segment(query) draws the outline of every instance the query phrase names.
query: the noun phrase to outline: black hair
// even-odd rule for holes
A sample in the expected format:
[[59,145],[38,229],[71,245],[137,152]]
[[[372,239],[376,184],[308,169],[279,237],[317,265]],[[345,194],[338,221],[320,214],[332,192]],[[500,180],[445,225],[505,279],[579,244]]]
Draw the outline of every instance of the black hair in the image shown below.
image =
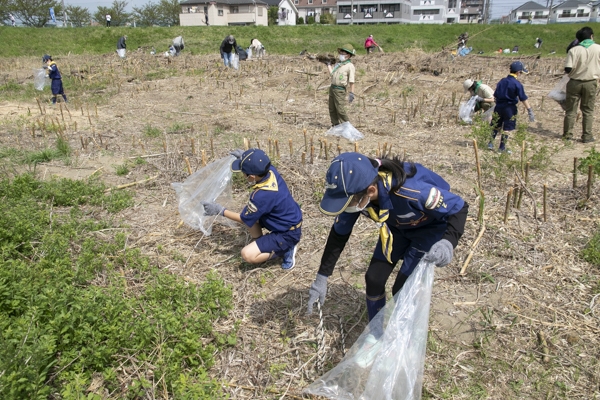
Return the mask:
[[576,33],[581,36],[576,38],[580,41],[580,42],[584,40],[591,39],[592,34],[593,36],[593,31],[591,27],[587,27],[587,26],[582,28]]
[[[392,157],[385,156],[379,159],[375,159],[369,158],[373,167],[378,168],[379,170],[391,172],[394,178],[396,178],[396,184],[391,188],[390,192],[396,192],[405,183],[406,179],[414,176],[417,171],[416,165],[403,159],[398,156]],[[355,194],[355,196],[364,196],[369,188],[367,187],[366,189]],[[380,178],[378,175],[369,186],[377,183]],[[405,164],[409,164],[406,167]]]

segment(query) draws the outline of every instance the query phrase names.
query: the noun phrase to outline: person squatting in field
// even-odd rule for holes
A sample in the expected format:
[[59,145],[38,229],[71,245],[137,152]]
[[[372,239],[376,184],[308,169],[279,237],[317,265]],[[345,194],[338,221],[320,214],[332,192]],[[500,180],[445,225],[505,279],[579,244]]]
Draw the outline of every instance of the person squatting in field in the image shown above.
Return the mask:
[[[202,202],[206,215],[220,215],[232,220],[246,225],[254,241],[244,247],[241,252],[243,260],[249,263],[255,264],[264,262],[276,257],[283,257],[282,269],[290,270],[294,267],[297,247],[301,237],[302,213],[300,207],[293,198],[286,183],[276,169],[271,164],[269,157],[261,149],[250,149],[244,152],[240,149],[230,153],[237,158],[233,162],[231,168],[233,172],[242,172],[253,189],[247,204],[243,209],[241,213],[233,212],[214,202]],[[270,233],[263,235],[262,228],[268,229]]]
[[463,86],[465,93],[469,92],[471,96],[477,96],[474,111],[477,112],[481,110],[485,112],[491,108],[494,104],[494,96],[493,98],[494,91],[489,86],[484,84],[480,81],[475,81],[468,79],[463,82]]
[[348,44],[338,48],[339,58],[339,62],[332,66],[328,61],[327,66],[331,76],[331,83],[329,93],[329,110],[331,122],[334,127],[349,120],[344,104],[347,91],[348,93],[348,102],[352,103],[354,99],[355,68],[351,61],[351,57],[355,55],[355,50],[352,45]]
[[67,97],[64,92],[61,74],[56,64],[52,59],[51,55],[44,55],[42,59],[46,65],[45,67],[48,71],[47,75],[51,80],[52,104],[56,104],[57,100],[57,95],[61,94],[65,102],[67,102]]
[[[453,251],[464,231],[469,205],[459,196],[450,191],[450,185],[440,176],[419,164],[405,162],[397,157],[393,158],[372,159],[360,153],[350,152],[341,154],[332,161],[326,174],[325,194],[320,204],[320,211],[327,215],[335,216],[323,253],[318,271],[309,291],[307,314],[311,314],[316,301],[324,304],[327,291],[327,283],[360,215],[366,216],[380,225],[380,235],[365,275],[366,287],[366,304],[369,321],[386,305],[385,285],[397,263],[402,260],[392,288],[393,295],[399,292],[422,258],[440,267],[449,264],[453,257]],[[377,341],[382,332],[371,332],[373,342]]]

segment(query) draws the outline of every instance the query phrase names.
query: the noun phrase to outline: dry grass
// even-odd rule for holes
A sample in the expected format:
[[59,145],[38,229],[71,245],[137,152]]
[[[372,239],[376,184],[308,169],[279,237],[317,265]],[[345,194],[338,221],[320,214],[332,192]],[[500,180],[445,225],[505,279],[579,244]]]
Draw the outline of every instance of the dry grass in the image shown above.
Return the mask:
[[[355,150],[353,144],[323,136],[328,127],[326,66],[306,58],[280,56],[243,63],[241,72],[224,69],[216,56],[182,56],[172,61],[133,52],[124,63],[111,56],[68,57],[57,61],[70,90],[69,110],[46,106],[42,116],[34,99],[1,102],[0,146],[42,150],[55,139],[44,126],[58,120],[75,153],[69,168],[56,161],[36,167],[41,176],[58,175],[78,178],[98,173],[110,184],[120,185],[159,175],[156,179],[136,188],[136,206],[120,215],[129,228],[129,242],[151,255],[157,264],[192,281],[201,281],[209,270],[216,269],[235,290],[234,313],[215,328],[226,330],[239,323],[238,345],[216,355],[218,361],[212,371],[233,399],[302,398],[301,389],[321,374],[315,369],[317,316],[304,316],[309,285],[313,281],[332,220],[317,211],[327,162],[339,151]],[[556,148],[547,168],[530,170],[520,208],[513,207],[505,224],[506,192],[515,184],[509,160],[519,160],[518,148],[507,161],[482,152],[486,230],[464,275],[458,274],[478,233],[475,158],[468,128],[455,121],[460,100],[465,100],[461,84],[465,78],[478,78],[492,85],[506,75],[510,59],[473,57],[453,60],[448,53],[428,54],[415,50],[405,53],[357,57],[357,99],[350,108],[351,121],[367,137],[357,145],[360,151],[373,156],[385,150],[405,156],[440,173],[472,205],[467,228],[450,267],[437,270],[434,285],[423,397],[439,399],[510,398],[600,398],[600,338],[599,317],[600,271],[580,258],[579,252],[599,226],[598,189],[585,201],[585,177],[572,189],[572,157],[582,157],[587,146],[561,143],[562,111],[558,105],[543,97],[560,78],[561,59],[527,59],[532,73],[522,79],[539,122],[529,126],[531,152],[543,145]],[[210,237],[180,226],[177,205],[170,183],[187,177],[186,156],[192,169],[243,145],[244,138],[270,152],[304,212],[303,234],[295,270],[283,273],[276,260],[257,267],[242,263],[238,252],[250,239],[243,228],[216,224]],[[324,311],[326,370],[342,359],[342,331],[348,349],[366,325],[363,275],[378,235],[375,226],[365,219],[360,219],[331,279]],[[34,59],[1,59],[0,69],[17,82],[30,82]],[[148,163],[133,167],[127,176],[118,176],[110,166],[134,159],[143,155]],[[234,208],[241,209],[247,195],[244,186],[234,185]],[[548,214],[545,222],[541,213],[543,184],[548,186]],[[159,129],[161,135],[153,138],[144,133],[147,126]],[[4,164],[3,173],[12,175],[15,169]]]

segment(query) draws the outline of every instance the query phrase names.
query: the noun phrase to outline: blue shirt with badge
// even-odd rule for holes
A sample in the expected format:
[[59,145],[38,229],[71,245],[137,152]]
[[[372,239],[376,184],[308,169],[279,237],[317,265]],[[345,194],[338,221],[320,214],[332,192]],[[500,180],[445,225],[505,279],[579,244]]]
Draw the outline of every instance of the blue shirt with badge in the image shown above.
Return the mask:
[[[406,179],[405,183],[396,191],[392,193],[386,190],[381,180],[378,183],[378,206],[374,209],[390,210],[386,223],[392,232],[421,228],[426,226],[435,221],[445,221],[447,217],[460,211],[464,205],[464,199],[450,191],[450,185],[439,175],[419,164],[414,164],[416,168],[416,174]],[[360,213],[348,213],[344,212],[337,216],[334,225],[335,232],[340,235],[345,235],[349,234],[361,213],[375,220],[367,210]],[[405,163],[406,170],[410,170],[410,163]],[[394,178],[392,186],[396,183]]]
[[272,165],[268,172],[262,180],[254,185],[252,193],[247,204],[241,212],[241,219],[248,227],[252,227],[257,221],[263,227],[272,232],[285,232],[298,225],[302,220],[302,213],[299,206],[292,197],[287,185],[276,169]]
[[528,100],[528,96],[525,94],[523,85],[519,81],[514,74],[509,74],[508,76],[500,80],[497,85],[494,93],[494,97],[496,100],[496,107],[501,107],[515,105],[520,101]]

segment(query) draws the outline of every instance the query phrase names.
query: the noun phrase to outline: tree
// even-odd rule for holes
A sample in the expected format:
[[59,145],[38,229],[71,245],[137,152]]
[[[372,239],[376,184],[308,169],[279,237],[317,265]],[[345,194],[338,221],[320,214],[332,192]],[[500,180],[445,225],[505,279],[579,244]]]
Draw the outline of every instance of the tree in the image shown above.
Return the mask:
[[53,7],[57,18],[61,16],[62,12],[61,4],[54,0],[11,0],[9,8],[15,17],[21,20],[24,25],[35,27],[44,27],[50,20],[49,8]]
[[181,6],[178,0],[160,0],[158,7],[158,12],[160,16],[161,21],[160,22],[161,25],[172,26],[176,26],[180,25],[179,15],[181,12]]
[[125,1],[114,0],[111,7],[98,6],[97,10],[93,16],[94,20],[101,24],[105,23],[107,14],[111,14],[111,25],[116,26],[120,26],[125,25],[130,18],[130,14],[125,11],[125,9],[128,3]]
[[145,26],[151,26],[160,24],[161,20],[159,12],[158,5],[154,3],[148,3],[141,7],[133,7],[133,17],[136,21],[136,25]]
[[279,8],[276,6],[272,6],[268,8],[268,25],[277,25],[278,14]]
[[77,27],[81,27],[85,26],[89,24],[91,19],[91,15],[88,9],[83,7],[70,5],[65,7],[65,10],[67,14],[67,19],[73,26]]

